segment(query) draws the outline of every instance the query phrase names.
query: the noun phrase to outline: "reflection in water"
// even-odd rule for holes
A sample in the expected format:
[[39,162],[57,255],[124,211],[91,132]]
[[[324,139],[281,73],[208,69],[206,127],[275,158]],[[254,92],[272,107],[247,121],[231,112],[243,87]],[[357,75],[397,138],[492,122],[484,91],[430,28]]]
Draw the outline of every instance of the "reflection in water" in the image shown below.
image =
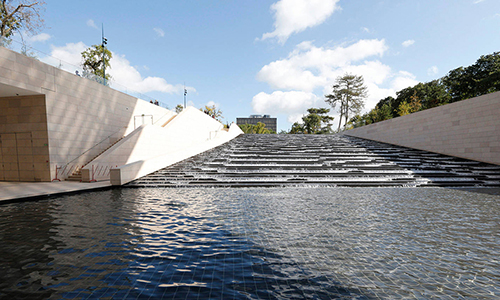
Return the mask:
[[158,298],[302,299],[354,298],[359,299],[415,297],[466,297],[497,298],[500,294],[500,196],[446,189],[286,188],[286,189],[121,189],[63,197],[44,201],[0,206],[0,298],[60,299],[111,298],[117,299]]

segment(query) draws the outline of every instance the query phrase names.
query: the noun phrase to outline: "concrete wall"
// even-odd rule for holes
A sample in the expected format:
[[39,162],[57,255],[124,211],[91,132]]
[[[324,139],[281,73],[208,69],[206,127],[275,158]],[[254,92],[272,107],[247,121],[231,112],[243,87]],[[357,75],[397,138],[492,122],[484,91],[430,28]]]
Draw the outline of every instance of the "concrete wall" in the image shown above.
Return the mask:
[[197,143],[186,148],[173,149],[171,151],[152,158],[139,160],[119,167],[111,170],[110,179],[112,185],[123,185],[133,180],[151,173],[165,167],[176,163],[193,156],[221,145],[243,133],[239,127],[234,122],[230,127],[228,131],[223,130],[210,139]]
[[434,108],[408,115],[377,123],[346,131],[346,135],[353,136],[418,149],[500,165],[500,91],[478,97]]
[[49,166],[44,166],[44,174],[38,174],[33,179],[46,181],[55,178],[56,172],[56,166],[61,168],[58,173],[59,178],[63,178],[70,174],[72,170],[90,160],[119,139],[131,132],[143,122],[160,124],[171,118],[175,113],[147,102],[109,88],[90,80],[72,74],[10,50],[0,47],[0,98],[6,98],[0,101],[0,107],[7,106],[10,112],[4,112],[0,117],[0,133],[26,132],[26,122],[20,115],[25,115],[26,110],[18,111],[17,125],[14,121],[17,102],[22,103],[22,96],[38,95],[45,98],[44,108],[38,102],[28,105],[27,110],[32,110],[38,115],[43,111],[46,116],[44,121],[46,129],[42,130],[34,129],[34,139],[46,139],[35,143],[49,149],[43,154],[48,156]]
[[[236,124],[230,132],[224,129],[222,124],[194,107],[188,107],[179,114],[164,127],[153,125],[144,125],[137,129],[93,161],[82,170],[82,181],[97,180],[110,180],[110,168],[119,168],[122,174],[116,175],[120,177],[119,184],[125,183],[165,167],[169,165],[217,146],[243,133]],[[150,159],[154,159],[155,163],[144,165]],[[134,164],[132,168],[124,166]]]

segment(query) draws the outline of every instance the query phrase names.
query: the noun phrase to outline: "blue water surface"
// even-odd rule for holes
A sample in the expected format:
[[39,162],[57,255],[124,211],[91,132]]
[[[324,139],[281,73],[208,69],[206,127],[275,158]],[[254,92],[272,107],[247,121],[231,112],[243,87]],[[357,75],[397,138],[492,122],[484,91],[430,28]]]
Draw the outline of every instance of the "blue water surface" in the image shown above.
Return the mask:
[[41,201],[0,205],[0,298],[5,299],[326,299],[449,298],[500,298],[500,195],[494,190],[467,191],[431,188],[310,188],[234,189],[117,189],[55,198]]

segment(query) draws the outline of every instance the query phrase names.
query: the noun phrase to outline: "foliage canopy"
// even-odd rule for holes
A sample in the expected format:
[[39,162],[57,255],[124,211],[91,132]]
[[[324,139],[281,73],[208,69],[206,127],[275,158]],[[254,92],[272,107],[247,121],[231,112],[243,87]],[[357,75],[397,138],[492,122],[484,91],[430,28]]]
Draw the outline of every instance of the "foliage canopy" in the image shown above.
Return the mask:
[[[494,92],[500,91],[500,52],[495,52],[491,54],[481,56],[473,65],[466,67],[461,67],[451,70],[444,77],[425,83],[420,83],[414,86],[403,89],[396,93],[397,98],[389,97],[385,98],[379,101],[375,108],[361,116],[357,115],[350,119],[349,124],[352,127],[357,127],[401,116],[442,105],[475,97]],[[386,112],[390,110],[390,115]]]
[[246,134],[269,134],[274,133],[274,132],[265,127],[265,124],[261,122],[256,123],[258,124],[242,124],[238,125],[242,131]]
[[[99,82],[103,81],[102,84],[108,85],[108,81],[112,78],[109,74],[105,73],[105,69],[110,69],[110,60],[112,57],[112,53],[107,48],[102,45],[93,45],[81,53],[83,62],[82,64],[83,68],[83,77],[89,78],[95,80]],[[104,78],[106,80],[101,80]]]
[[300,133],[305,134],[328,134],[332,132],[331,126],[332,126],[331,122],[334,118],[328,115],[330,109],[322,108],[310,108],[306,111],[309,113],[302,118],[303,123],[295,122],[292,127],[289,133],[292,134],[296,134]]
[[367,96],[367,88],[364,84],[363,76],[358,76],[346,73],[346,74],[337,78],[335,83],[332,87],[332,93],[324,96],[327,98],[324,100],[334,108],[338,105],[340,115],[338,129],[336,130],[340,131],[342,120],[344,117],[344,125],[345,127],[349,119],[349,115],[358,114],[364,106],[364,100]]
[[41,0],[37,1],[19,0],[0,0],[0,38],[8,38],[21,29],[32,35],[37,34],[41,28],[43,28],[44,21],[39,13],[44,9],[45,2]]

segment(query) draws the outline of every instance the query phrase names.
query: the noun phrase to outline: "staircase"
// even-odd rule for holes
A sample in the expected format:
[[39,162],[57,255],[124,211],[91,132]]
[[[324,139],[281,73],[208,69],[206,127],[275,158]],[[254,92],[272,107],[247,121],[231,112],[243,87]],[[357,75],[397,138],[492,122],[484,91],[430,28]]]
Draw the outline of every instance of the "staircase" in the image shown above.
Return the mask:
[[103,150],[98,154],[88,161],[81,167],[77,167],[73,172],[73,173],[66,178],[65,181],[76,181],[81,182],[82,180],[82,171],[81,173],[82,168],[89,164],[90,163],[98,157],[116,144],[121,141],[124,137],[122,137],[116,141]]
[[453,187],[500,187],[500,166],[492,165],[411,149],[340,135],[253,135],[245,134],[221,146],[131,182],[125,186],[132,187],[274,187],[299,186],[360,187],[428,187],[432,186]]

